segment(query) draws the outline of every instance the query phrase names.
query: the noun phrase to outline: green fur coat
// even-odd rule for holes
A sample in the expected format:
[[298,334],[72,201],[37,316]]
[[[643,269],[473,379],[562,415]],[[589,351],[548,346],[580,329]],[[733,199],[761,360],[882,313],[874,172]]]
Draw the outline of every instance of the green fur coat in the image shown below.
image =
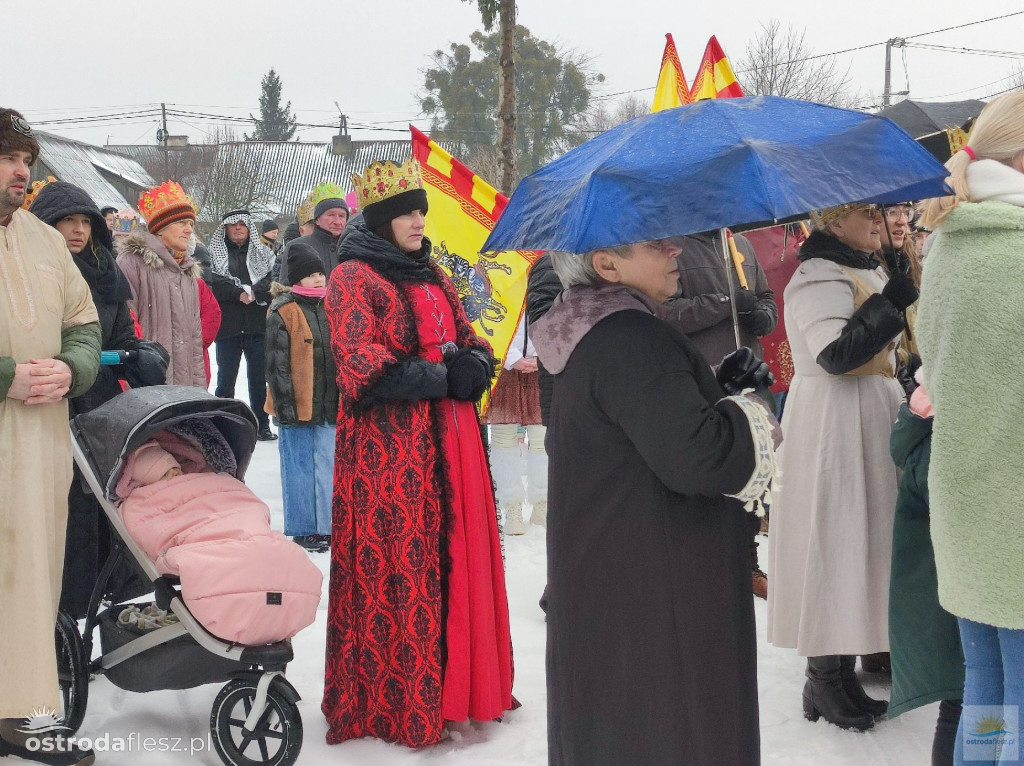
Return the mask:
[[925,266],[916,332],[924,364],[925,385],[934,406],[935,414],[929,487],[932,527],[940,602],[947,611],[980,623],[1015,629],[1024,629],[1024,491],[1024,372],[1024,227],[1024,195],[1017,195],[1013,205],[999,200],[959,204],[939,228]]

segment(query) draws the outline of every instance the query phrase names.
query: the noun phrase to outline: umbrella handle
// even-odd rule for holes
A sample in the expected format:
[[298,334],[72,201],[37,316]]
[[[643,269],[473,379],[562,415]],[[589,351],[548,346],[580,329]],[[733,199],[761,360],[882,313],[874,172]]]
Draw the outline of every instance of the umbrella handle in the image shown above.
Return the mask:
[[738,250],[732,233],[727,231],[727,237],[729,249],[740,285],[744,289],[750,290],[748,284],[742,264],[745,262],[745,256]]
[[727,229],[723,227],[720,231],[720,235],[731,310],[735,341],[737,350],[742,347],[742,342],[740,336],[740,328],[737,310],[735,300],[736,289],[733,278],[733,271],[731,267],[729,241],[730,237]]

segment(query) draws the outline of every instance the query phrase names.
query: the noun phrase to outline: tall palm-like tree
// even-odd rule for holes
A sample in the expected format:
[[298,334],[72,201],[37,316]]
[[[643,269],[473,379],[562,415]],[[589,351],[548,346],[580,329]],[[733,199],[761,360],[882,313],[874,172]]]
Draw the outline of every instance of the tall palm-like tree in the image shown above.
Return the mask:
[[502,158],[502,169],[499,189],[506,195],[510,195],[516,182],[516,108],[514,32],[516,23],[515,0],[464,0],[464,2],[476,2],[485,30],[489,32],[493,29],[495,20],[498,20],[501,43],[500,59],[501,81],[498,116],[501,123],[501,136],[500,143]]

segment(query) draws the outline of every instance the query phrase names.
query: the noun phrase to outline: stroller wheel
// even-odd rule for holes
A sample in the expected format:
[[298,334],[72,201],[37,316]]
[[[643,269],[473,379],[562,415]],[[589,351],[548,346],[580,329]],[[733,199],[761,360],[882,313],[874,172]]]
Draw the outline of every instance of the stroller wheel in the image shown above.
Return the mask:
[[266,708],[251,733],[244,731],[245,721],[252,708],[256,693],[257,680],[245,678],[233,680],[224,686],[215,699],[211,715],[211,728],[214,747],[224,763],[233,766],[291,766],[298,758],[303,736],[302,721],[297,707],[289,695],[282,693],[276,680],[268,688]]
[[58,678],[62,696],[64,718],[63,725],[66,729],[62,734],[69,735],[73,734],[81,727],[87,707],[89,673],[83,640],[76,621],[65,612],[58,612],[55,632]]

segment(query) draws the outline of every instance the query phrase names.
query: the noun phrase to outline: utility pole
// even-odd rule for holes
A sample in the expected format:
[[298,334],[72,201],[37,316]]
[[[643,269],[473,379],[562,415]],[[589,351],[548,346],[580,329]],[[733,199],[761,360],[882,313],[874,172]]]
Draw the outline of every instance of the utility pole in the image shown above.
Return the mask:
[[165,171],[164,175],[166,180],[169,175],[169,163],[167,153],[168,132],[167,127],[166,104],[161,102],[162,120],[161,142],[163,149],[164,167]]
[[[892,93],[891,88],[891,51],[893,47],[900,48],[904,46],[905,42],[905,38],[892,38],[886,41],[885,56],[884,86],[883,93],[883,108],[890,105]],[[907,95],[908,91],[902,91],[899,95]]]

